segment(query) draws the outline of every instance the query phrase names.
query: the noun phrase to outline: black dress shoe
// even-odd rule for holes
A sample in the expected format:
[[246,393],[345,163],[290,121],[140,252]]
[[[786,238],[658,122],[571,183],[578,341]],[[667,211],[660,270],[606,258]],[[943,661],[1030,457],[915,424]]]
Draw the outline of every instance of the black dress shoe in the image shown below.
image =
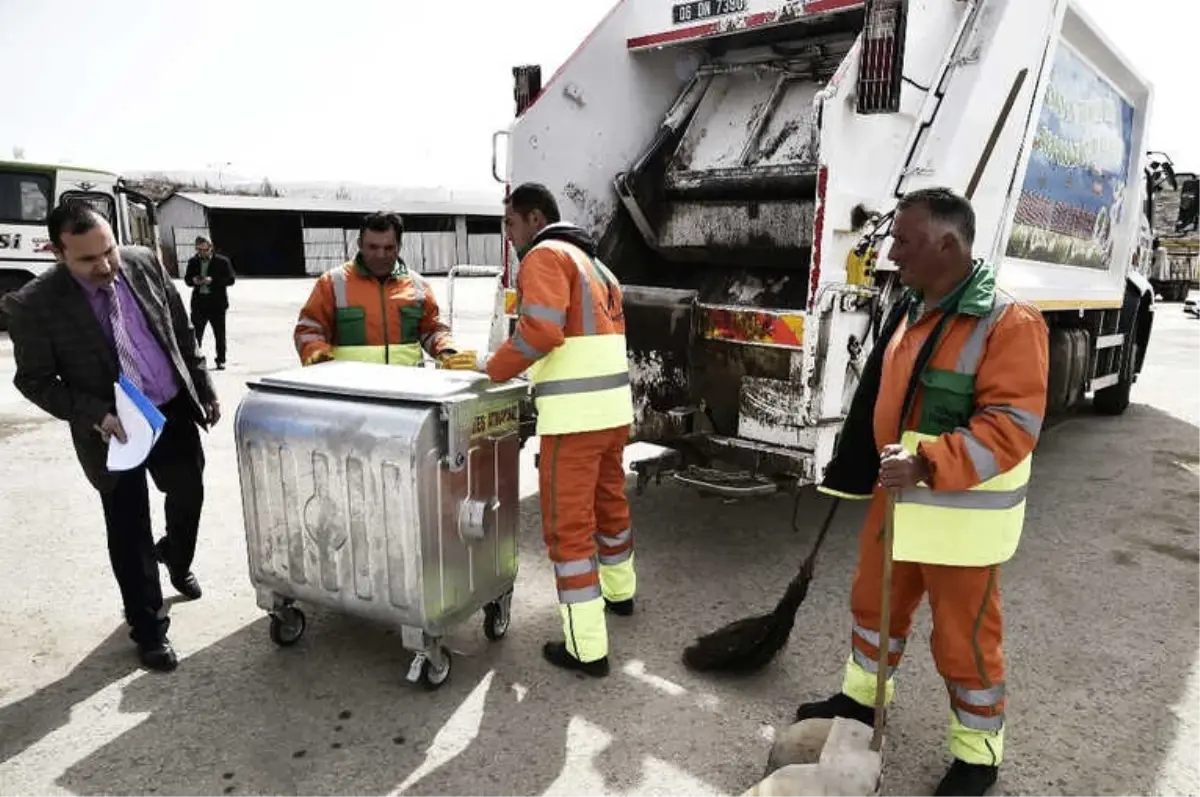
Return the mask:
[[823,701],[803,704],[798,707],[796,714],[796,722],[814,718],[829,718],[842,717],[856,720],[870,726],[874,726],[875,714],[874,708],[861,705],[844,693],[839,693]]
[[162,538],[155,545],[155,556],[157,561],[167,566],[171,584],[181,596],[189,600],[198,600],[202,595],[202,590],[195,575],[191,571],[181,574],[177,574],[169,563],[166,554],[167,538]]
[[998,767],[986,765],[968,763],[956,758],[936,789],[935,795],[981,797],[996,783],[998,776]]
[[203,595],[202,590],[195,575],[190,571],[178,578],[172,573],[170,580],[172,585],[180,595],[189,600],[197,600]]
[[611,601],[605,597],[605,607],[607,611],[620,616],[631,616],[634,612],[634,601],[632,598],[621,601]]
[[598,678],[607,676],[609,672],[609,663],[607,657],[591,662],[583,662],[571,655],[568,651],[565,642],[547,642],[543,648],[543,656],[550,663],[558,667],[583,673],[589,676]]
[[220,361],[216,363],[215,368],[216,370],[221,371],[225,370],[225,363]]
[[162,672],[168,672],[176,669],[178,662],[177,655],[168,641],[164,639],[160,641],[138,645],[139,657],[143,665],[149,669]]

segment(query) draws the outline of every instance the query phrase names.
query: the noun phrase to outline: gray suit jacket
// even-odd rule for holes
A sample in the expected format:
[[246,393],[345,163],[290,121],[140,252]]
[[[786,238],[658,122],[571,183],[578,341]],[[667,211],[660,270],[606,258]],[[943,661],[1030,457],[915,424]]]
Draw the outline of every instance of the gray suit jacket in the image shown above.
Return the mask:
[[[69,423],[78,459],[92,485],[103,492],[113,488],[117,477],[106,469],[107,446],[93,427],[114,409],[114,384],[120,372],[117,358],[81,288],[62,263],[8,296],[6,302],[16,367],[14,386],[29,400],[52,415]],[[187,314],[176,288],[152,251],[143,247],[121,247],[121,272],[147,319],[148,325],[170,360],[196,422],[206,428],[204,406],[216,397]]]

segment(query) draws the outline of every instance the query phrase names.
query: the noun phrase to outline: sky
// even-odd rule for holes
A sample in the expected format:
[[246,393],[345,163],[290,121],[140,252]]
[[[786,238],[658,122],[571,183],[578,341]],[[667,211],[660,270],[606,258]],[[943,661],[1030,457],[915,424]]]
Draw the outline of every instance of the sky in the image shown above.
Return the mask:
[[[29,160],[63,161],[124,171],[205,170],[275,181],[326,181],[484,190],[494,187],[491,176],[491,133],[507,126],[514,115],[511,66],[538,62],[546,81],[609,9],[613,0],[439,0],[189,0],[0,0],[0,74],[7,74],[0,113],[0,158],[19,145]],[[1150,145],[1168,152],[1179,169],[1200,171],[1200,115],[1194,63],[1183,37],[1165,37],[1164,32],[1200,30],[1200,3],[1190,0],[1078,0],[1156,90]]]

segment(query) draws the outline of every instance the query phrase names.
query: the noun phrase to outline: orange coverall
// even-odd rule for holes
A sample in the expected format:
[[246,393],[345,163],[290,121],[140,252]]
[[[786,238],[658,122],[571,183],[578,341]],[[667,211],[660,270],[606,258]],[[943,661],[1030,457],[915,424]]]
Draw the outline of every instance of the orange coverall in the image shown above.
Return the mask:
[[[946,680],[952,708],[958,719],[951,732],[952,753],[972,763],[998,765],[1003,741],[963,729],[1003,720],[1005,671],[1002,649],[1002,622],[998,566],[966,567],[896,561],[893,566],[889,664],[893,669],[899,665],[916,610],[926,590],[929,594],[934,630],[930,645],[939,674]],[[1048,360],[1048,329],[1038,310],[1030,306],[1013,302],[994,322],[976,373],[969,433],[992,453],[1000,471],[1008,471],[1033,451],[1046,403]],[[886,504],[885,492],[877,485],[860,535],[858,563],[852,586],[851,605],[855,626],[851,636],[855,659],[873,674],[878,655],[883,551],[881,533]],[[899,442],[902,406],[917,355],[945,310],[944,306],[904,319],[887,346],[874,417],[875,442],[879,450]],[[919,450],[930,466],[929,486],[935,491],[967,491],[981,482],[959,429],[920,444]],[[948,323],[927,368],[953,370],[968,337],[978,321],[970,315],[958,315]],[[927,382],[917,392],[903,428],[916,430],[930,386]],[[990,704],[971,693],[997,695]],[[1032,431],[1016,419],[1027,418],[1036,426]],[[973,721],[971,715],[987,719]]]
[[[353,260],[322,275],[317,280],[306,303],[300,313],[294,332],[295,347],[302,363],[306,365],[323,356],[328,357],[336,346],[362,346],[381,347],[418,344],[431,356],[436,358],[454,347],[448,326],[441,321],[437,300],[426,280],[398,263],[392,274],[383,281]],[[339,310],[335,287],[334,272],[340,270],[344,276],[345,302],[350,312]]]
[[[544,435],[540,438],[539,483],[543,535],[550,559],[557,564],[556,579],[560,603],[571,604],[591,595],[618,602],[633,598],[633,594],[614,593],[604,581],[607,567],[623,561],[627,567],[633,548],[629,505],[625,493],[624,449],[630,432],[628,424],[614,428],[559,435]],[[598,280],[584,252],[574,247],[536,247],[522,259],[517,281],[518,321],[514,333],[488,361],[487,374],[497,383],[515,377],[571,337],[584,335],[583,304],[591,304],[596,334],[624,334],[621,287]],[[599,567],[568,569],[561,566],[590,560],[599,562]],[[593,276],[581,285],[581,264]]]

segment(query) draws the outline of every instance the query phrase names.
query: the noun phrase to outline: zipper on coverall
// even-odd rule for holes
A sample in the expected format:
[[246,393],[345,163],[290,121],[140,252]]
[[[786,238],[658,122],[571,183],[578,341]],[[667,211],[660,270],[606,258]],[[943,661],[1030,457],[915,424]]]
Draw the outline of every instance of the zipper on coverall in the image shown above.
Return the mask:
[[387,281],[379,283],[379,291],[383,332],[383,342],[385,358],[385,364],[390,364],[390,357],[388,331],[387,327],[389,323],[387,318],[386,283],[391,281],[391,277],[388,277]]

